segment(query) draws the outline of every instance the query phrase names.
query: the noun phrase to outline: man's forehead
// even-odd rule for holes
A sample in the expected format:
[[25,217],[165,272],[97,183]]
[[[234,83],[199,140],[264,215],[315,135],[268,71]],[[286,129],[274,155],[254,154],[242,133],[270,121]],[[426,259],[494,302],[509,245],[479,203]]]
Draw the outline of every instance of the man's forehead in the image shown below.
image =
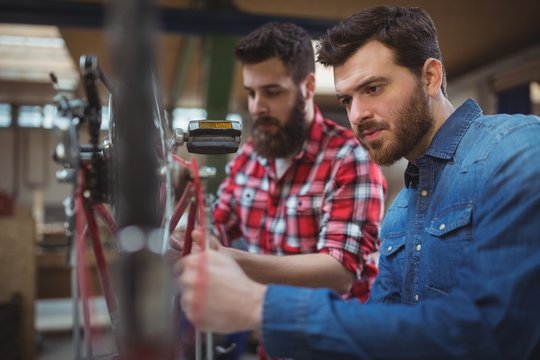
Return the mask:
[[252,88],[258,87],[277,86],[289,86],[289,83],[292,83],[292,79],[285,67],[279,59],[272,58],[268,60],[254,64],[244,64],[242,68],[243,80],[244,86]]
[[342,64],[334,67],[334,77],[337,90],[338,84],[345,83],[352,81],[359,82],[365,81],[371,78],[384,76],[390,71],[397,66],[394,61],[394,56],[392,50],[377,41],[370,41],[361,47],[350,57]]
[[242,64],[242,70],[245,74],[246,72],[253,73],[279,74],[286,74],[287,70],[285,66],[281,60],[277,57],[273,57],[256,63],[246,63]]
[[384,66],[396,65],[394,59],[394,55],[391,49],[390,49],[378,41],[370,41],[358,49],[342,64],[334,67],[334,72],[339,73],[352,67],[356,69],[361,68],[369,69]]

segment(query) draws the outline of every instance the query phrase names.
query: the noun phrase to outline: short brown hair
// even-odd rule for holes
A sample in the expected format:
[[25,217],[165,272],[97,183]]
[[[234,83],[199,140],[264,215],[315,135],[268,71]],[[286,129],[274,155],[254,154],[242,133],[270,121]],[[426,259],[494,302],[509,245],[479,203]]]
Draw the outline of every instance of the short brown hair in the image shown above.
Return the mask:
[[315,71],[315,64],[313,48],[311,42],[311,37],[307,31],[297,25],[290,23],[282,23],[270,22],[258,28],[249,34],[238,43],[235,51],[237,59],[243,64],[255,64],[277,56],[284,64],[289,74],[292,78],[295,84],[299,84],[308,74]]
[[[371,40],[379,41],[390,49],[394,54],[396,64],[407,68],[420,78],[423,65],[428,58],[434,58],[442,61],[442,55],[439,47],[436,28],[433,21],[426,11],[417,7],[399,7],[377,6],[360,11],[328,30],[322,38],[317,50],[317,61],[326,66],[338,66],[344,63],[361,47]],[[441,86],[442,92],[446,97],[446,76],[443,64],[443,80]]]

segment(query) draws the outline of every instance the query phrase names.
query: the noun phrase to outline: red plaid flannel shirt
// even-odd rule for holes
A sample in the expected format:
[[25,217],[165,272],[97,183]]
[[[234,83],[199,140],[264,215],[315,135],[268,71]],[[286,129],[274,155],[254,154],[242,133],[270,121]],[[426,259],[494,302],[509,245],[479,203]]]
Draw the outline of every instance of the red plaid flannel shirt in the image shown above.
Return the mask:
[[293,157],[291,164],[281,178],[277,178],[274,159],[260,157],[254,152],[250,138],[235,157],[227,166],[227,177],[220,186],[214,213],[215,223],[227,237],[224,242],[244,237],[250,252],[266,254],[283,255],[320,252],[329,254],[338,260],[349,270],[357,275],[357,281],[350,294],[363,300],[369,295],[370,284],[378,272],[372,254],[379,249],[378,231],[383,212],[386,182],[379,167],[369,159],[366,151],[357,141],[351,131],[322,116],[316,106],[315,116],[308,138],[300,152]]

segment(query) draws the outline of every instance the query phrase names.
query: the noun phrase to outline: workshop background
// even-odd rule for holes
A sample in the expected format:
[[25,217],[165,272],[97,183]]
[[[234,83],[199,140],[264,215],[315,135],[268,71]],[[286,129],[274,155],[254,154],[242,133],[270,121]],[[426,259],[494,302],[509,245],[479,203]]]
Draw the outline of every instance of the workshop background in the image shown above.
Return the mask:
[[[71,359],[69,338],[72,325],[69,272],[64,224],[63,199],[70,194],[71,186],[57,182],[55,174],[61,167],[51,159],[58,138],[53,126],[56,109],[53,103],[54,90],[48,74],[53,71],[59,79],[59,86],[76,97],[82,95],[78,69],[79,57],[84,54],[95,54],[104,73],[113,77],[109,56],[105,14],[106,1],[78,0],[0,0],[0,347],[15,349],[20,359]],[[233,46],[239,38],[267,21],[291,21],[309,30],[315,39],[330,26],[359,10],[383,2],[368,0],[157,0],[161,23],[156,45],[156,54],[161,100],[173,128],[184,128],[190,119],[237,119],[244,123],[244,139],[249,135],[250,123],[239,65],[234,60]],[[448,78],[448,92],[451,102],[456,106],[469,97],[475,99],[488,114],[499,112],[540,114],[540,1],[534,0],[389,0],[383,4],[420,6],[429,12],[436,23]],[[335,98],[331,71],[318,67],[316,102],[324,114],[348,126],[346,115]],[[403,184],[403,170],[406,162],[402,161],[383,170],[389,182],[388,204]],[[200,156],[200,162],[217,167],[219,176],[209,188],[216,189],[229,156]],[[103,299],[97,295],[94,306],[103,309]],[[98,320],[106,329],[109,320],[105,314]],[[102,104],[108,104],[104,90]],[[103,133],[108,126],[104,120]]]

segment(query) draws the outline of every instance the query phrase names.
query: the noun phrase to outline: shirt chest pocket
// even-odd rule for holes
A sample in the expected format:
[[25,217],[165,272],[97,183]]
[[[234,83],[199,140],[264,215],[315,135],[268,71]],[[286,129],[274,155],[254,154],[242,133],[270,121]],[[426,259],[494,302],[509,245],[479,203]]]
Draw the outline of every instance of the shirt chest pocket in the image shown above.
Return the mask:
[[305,196],[290,196],[285,202],[285,218],[287,230],[286,234],[295,236],[302,241],[309,241],[310,247],[314,247],[320,230],[320,226],[322,209],[322,198],[318,196]]
[[244,208],[265,209],[267,206],[267,194],[256,189],[252,188],[244,187],[246,188],[238,188],[235,195],[238,202],[240,206]]
[[428,288],[433,291],[439,294],[444,295],[457,286],[457,273],[463,265],[472,237],[472,203],[463,203],[461,204],[456,204],[433,217],[425,230],[428,235],[424,244],[426,260],[425,265],[427,268],[428,280]]
[[381,259],[384,263],[384,266],[393,274],[394,278],[401,278],[402,274],[404,270],[405,256],[405,252],[406,234],[405,232],[398,233],[388,234],[382,239],[382,243],[380,251]]
[[[380,235],[382,240],[380,251],[380,266],[384,267],[391,272],[394,279],[401,279],[404,270],[405,256],[405,245],[407,237],[408,219],[408,208],[406,200],[402,196],[401,192],[396,198],[393,205],[389,209],[385,216]],[[397,281],[395,283],[402,283]]]
[[320,214],[322,205],[322,201],[321,197],[304,195],[305,196],[293,196],[289,197],[286,201],[286,211],[287,215],[308,214]]
[[472,203],[464,203],[462,204],[456,204],[449,208],[435,215],[426,228],[426,232],[436,238],[443,240],[457,241],[462,240],[470,240],[472,237],[472,229],[471,225],[472,221]]

